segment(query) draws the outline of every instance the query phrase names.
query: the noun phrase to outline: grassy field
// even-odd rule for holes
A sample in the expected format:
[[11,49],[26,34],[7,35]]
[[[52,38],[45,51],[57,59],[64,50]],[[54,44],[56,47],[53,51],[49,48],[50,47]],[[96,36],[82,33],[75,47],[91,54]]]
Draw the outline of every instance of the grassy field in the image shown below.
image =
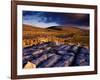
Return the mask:
[[74,45],[78,44],[82,46],[85,46],[89,48],[89,29],[82,29],[75,27],[68,25],[70,26],[52,26],[48,28],[41,28],[34,26],[27,25],[23,24],[23,47],[25,47],[35,45],[46,42],[54,42],[59,45],[60,44],[76,44]]

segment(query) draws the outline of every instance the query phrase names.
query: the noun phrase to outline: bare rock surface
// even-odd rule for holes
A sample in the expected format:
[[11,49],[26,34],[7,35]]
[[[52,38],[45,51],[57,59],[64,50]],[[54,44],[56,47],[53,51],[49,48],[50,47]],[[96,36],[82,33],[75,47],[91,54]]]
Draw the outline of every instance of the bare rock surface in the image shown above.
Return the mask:
[[86,48],[81,46],[75,45],[64,45],[66,44],[58,45],[54,44],[56,43],[51,42],[47,42],[45,43],[39,44],[35,46],[31,46],[29,47],[23,48],[23,68],[25,68],[27,64],[27,63],[31,62],[29,63],[34,64],[35,67],[36,65],[36,68],[41,68],[56,67],[60,67],[75,66],[88,66],[89,64],[89,49]]

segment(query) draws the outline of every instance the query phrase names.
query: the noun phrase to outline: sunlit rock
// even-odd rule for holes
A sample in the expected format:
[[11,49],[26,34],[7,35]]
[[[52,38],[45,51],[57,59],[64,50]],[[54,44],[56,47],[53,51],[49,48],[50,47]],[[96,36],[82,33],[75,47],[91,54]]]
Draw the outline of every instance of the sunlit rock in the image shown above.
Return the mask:
[[28,61],[24,68],[25,69],[31,69],[36,68],[36,65]]

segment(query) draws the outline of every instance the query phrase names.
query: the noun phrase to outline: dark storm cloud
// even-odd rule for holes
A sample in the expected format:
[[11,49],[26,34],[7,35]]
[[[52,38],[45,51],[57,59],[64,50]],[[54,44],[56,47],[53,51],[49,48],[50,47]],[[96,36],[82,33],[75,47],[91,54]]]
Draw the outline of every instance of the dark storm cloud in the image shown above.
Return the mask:
[[47,25],[50,26],[48,25],[52,26],[54,23],[54,27],[56,25],[69,25],[67,24],[82,26],[89,26],[89,14],[85,14],[75,13],[65,13],[51,12],[47,12],[33,11],[23,11],[23,23],[27,23],[35,25],[33,24],[39,24],[40,23],[47,26]]

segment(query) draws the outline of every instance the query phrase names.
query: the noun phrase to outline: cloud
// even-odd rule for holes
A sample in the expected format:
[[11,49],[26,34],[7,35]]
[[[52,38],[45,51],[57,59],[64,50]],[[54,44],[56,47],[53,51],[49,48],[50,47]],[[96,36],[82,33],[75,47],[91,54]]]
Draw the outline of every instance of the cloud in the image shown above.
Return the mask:
[[48,23],[40,22],[28,20],[29,21],[25,21],[24,24],[26,24],[30,25],[30,24],[37,27],[46,28],[52,26],[58,26],[60,25],[55,22],[52,22]]
[[42,26],[46,26],[44,27],[49,26],[64,25],[70,24],[77,25],[84,25],[89,26],[89,15],[87,14],[71,13],[64,13],[50,12],[46,12],[32,11],[23,11],[23,23],[26,24],[27,23],[28,24]]
[[[32,26],[40,27],[44,28],[52,26],[59,26],[59,24],[55,22],[46,22],[48,18],[46,17],[41,16],[43,17],[39,17],[38,15],[32,16],[34,15],[27,15],[23,17],[23,24],[34,25]],[[49,19],[50,19],[50,18],[49,17]]]

